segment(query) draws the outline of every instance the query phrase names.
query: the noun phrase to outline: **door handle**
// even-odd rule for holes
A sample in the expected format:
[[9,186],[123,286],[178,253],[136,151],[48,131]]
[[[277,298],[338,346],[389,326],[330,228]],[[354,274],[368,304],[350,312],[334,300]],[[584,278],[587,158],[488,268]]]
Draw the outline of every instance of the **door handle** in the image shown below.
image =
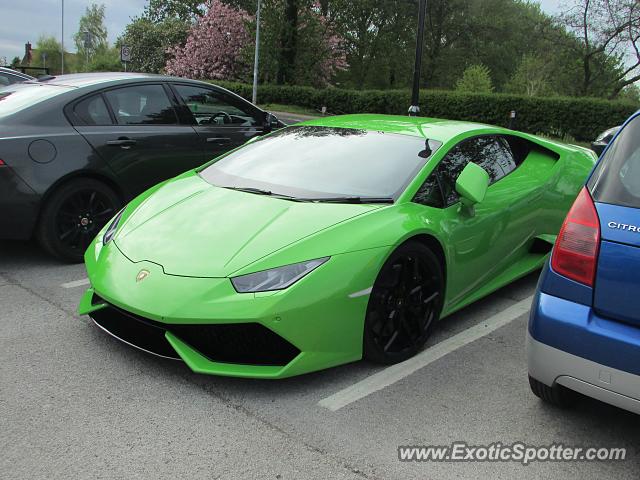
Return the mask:
[[136,144],[137,142],[136,140],[124,137],[120,138],[116,139],[118,140],[110,140],[105,143],[110,146],[119,146],[124,149],[128,149]]
[[207,143],[210,143],[218,145],[226,145],[231,143],[231,139],[228,137],[208,137],[206,140]]

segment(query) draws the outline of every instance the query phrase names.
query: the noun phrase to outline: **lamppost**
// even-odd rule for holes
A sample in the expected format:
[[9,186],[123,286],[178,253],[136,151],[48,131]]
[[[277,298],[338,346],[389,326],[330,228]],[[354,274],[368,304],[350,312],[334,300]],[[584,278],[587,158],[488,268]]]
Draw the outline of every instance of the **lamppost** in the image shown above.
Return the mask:
[[62,29],[61,36],[61,74],[64,74],[64,0],[62,0],[61,19],[61,31]]
[[257,90],[258,76],[259,54],[260,32],[260,22],[261,4],[261,0],[258,0],[257,4],[256,25],[256,31],[255,50],[254,61],[253,82],[252,99],[252,103],[256,104],[257,100]]
[[424,28],[426,12],[426,0],[420,0],[419,5],[419,10],[417,31],[416,48],[413,82],[411,105],[408,112],[410,116],[416,116],[420,113],[419,102],[420,79],[422,58],[423,48]]

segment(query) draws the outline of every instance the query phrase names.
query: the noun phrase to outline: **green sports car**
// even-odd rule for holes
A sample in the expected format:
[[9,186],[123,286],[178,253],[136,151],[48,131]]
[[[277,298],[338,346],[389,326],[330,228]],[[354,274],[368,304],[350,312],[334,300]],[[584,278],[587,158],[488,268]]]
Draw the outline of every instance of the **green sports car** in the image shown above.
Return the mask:
[[590,150],[488,125],[424,118],[375,115],[352,115],[319,119],[289,127],[251,141],[201,167],[153,187],[127,205],[99,234],[84,255],[91,286],[82,297],[79,312],[90,316],[99,327],[128,344],[157,355],[182,360],[195,372],[243,377],[284,378],[362,359],[388,364],[403,361],[421,350],[438,320],[543,265],[564,218],[596,159]]

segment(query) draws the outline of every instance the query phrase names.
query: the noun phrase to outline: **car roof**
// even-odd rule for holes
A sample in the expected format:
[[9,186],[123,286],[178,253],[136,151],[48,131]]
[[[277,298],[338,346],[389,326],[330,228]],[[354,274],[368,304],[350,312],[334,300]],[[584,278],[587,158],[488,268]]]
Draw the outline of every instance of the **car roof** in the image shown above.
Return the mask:
[[83,73],[60,75],[38,80],[38,83],[42,83],[79,88],[102,84],[111,82],[116,83],[121,82],[125,83],[129,81],[165,81],[169,80],[174,81],[185,81],[194,82],[194,80],[155,74],[131,72],[98,72],[96,73]]
[[307,121],[298,125],[302,125],[349,128],[396,133],[415,136],[444,142],[460,134],[476,131],[480,132],[490,129],[507,133],[508,130],[491,125],[471,122],[422,117],[414,117],[395,115],[367,114],[354,114],[326,117]]

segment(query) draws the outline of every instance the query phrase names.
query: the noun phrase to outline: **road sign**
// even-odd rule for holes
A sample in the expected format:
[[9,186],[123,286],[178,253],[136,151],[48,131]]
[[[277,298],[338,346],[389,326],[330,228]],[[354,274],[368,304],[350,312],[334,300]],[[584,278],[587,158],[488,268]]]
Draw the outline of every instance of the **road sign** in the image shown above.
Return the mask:
[[129,62],[131,59],[131,54],[130,47],[123,45],[122,44],[120,54],[122,63],[123,62]]

